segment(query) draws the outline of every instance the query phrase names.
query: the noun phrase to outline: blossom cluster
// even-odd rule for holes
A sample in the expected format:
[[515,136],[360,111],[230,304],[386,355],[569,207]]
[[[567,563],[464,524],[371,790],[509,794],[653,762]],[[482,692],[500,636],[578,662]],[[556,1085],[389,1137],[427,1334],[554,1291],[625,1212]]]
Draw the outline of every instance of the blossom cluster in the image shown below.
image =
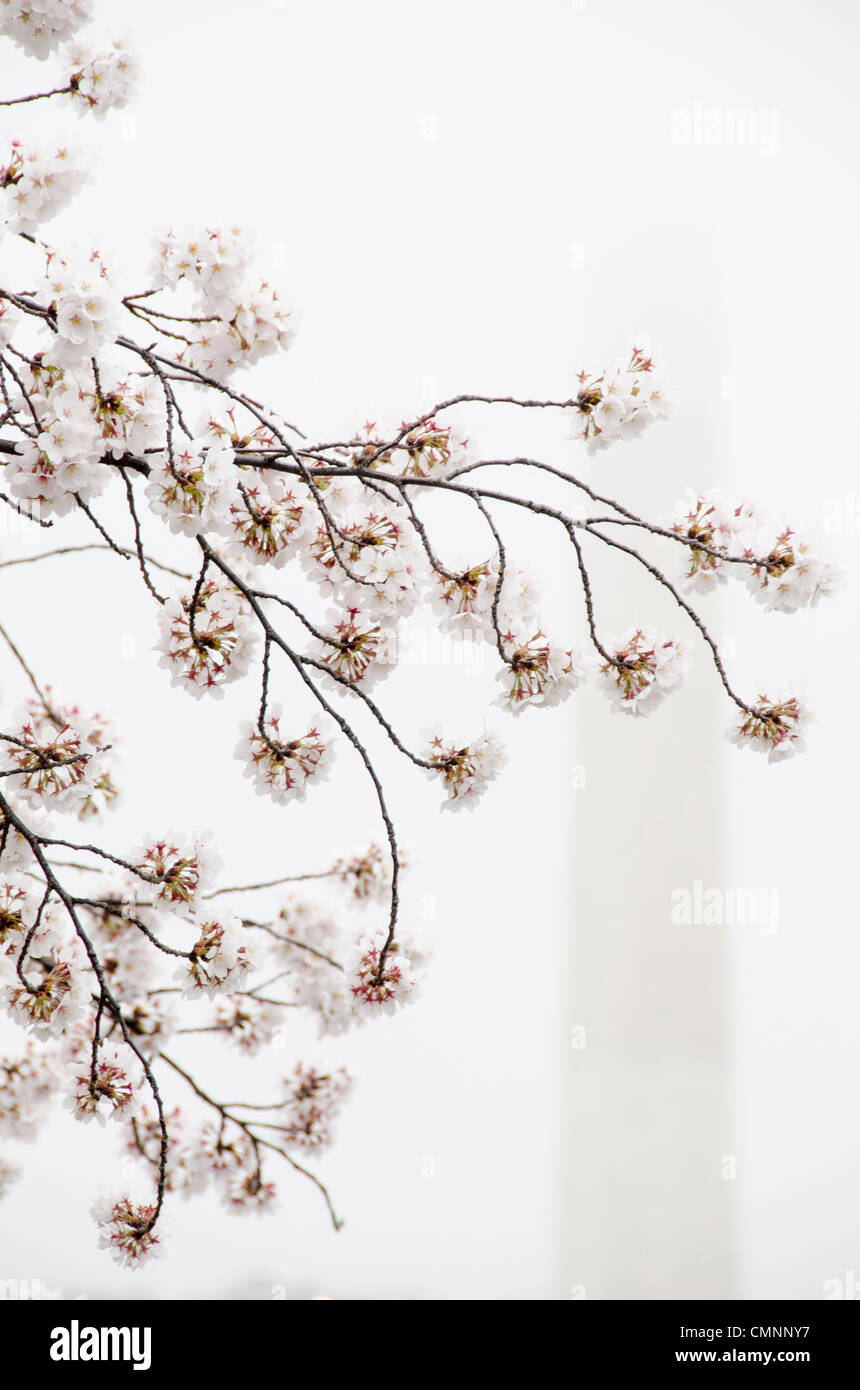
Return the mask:
[[629,440],[639,435],[651,421],[667,418],[673,404],[674,392],[665,375],[657,350],[644,346],[633,346],[628,359],[581,370],[577,375],[577,390],[572,406],[572,430],[574,437],[585,439],[592,450],[603,448],[616,439]]
[[411,961],[401,949],[390,950],[385,957],[383,953],[388,933],[380,932],[374,935],[362,937],[354,951],[349,971],[349,988],[356,1007],[366,1013],[394,1013],[414,989],[416,983]]
[[239,593],[214,580],[209,580],[183,599],[171,600],[163,606],[158,616],[162,637],[162,654],[159,663],[169,670],[172,681],[199,698],[205,691],[220,696],[225,685],[243,676],[250,666],[256,646],[256,636],[245,601]]
[[232,450],[214,443],[191,440],[164,455],[151,472],[145,491],[152,512],[163,519],[172,533],[192,536],[217,526],[228,506],[232,479]]
[[367,422],[350,441],[349,453],[352,463],[374,471],[384,471],[408,477],[441,479],[451,477],[468,464],[469,458],[475,455],[476,445],[458,424],[427,417],[414,425],[402,421],[399,427],[387,426],[381,427],[375,422]]
[[[277,1196],[276,1184],[265,1180],[254,1146],[241,1120],[202,1120],[178,1106],[170,1111],[168,1118],[169,1134],[166,1169],[166,1190],[187,1200],[207,1191],[214,1191],[228,1210],[234,1213],[260,1212],[273,1205]],[[150,1170],[160,1164],[161,1130],[158,1120],[150,1108],[143,1106],[129,1127],[126,1154]],[[138,1267],[159,1251],[144,1247],[134,1252],[132,1267]],[[97,1201],[99,1210],[116,1200],[113,1194],[107,1194]],[[117,1262],[126,1263],[120,1248],[111,1251]],[[273,1115],[279,1112],[279,1102],[274,1102],[270,1110]]]
[[181,283],[190,289],[192,304],[186,319],[185,343],[177,355],[179,362],[209,374],[222,375],[240,367],[250,366],[266,355],[289,347],[294,336],[288,312],[283,309],[277,292],[267,281],[248,281],[249,262],[243,229],[217,227],[178,235],[170,228],[158,238],[153,275],[156,288],[177,288]]
[[15,1139],[32,1139],[50,1101],[57,1091],[59,1083],[55,1050],[30,1038],[25,1049],[18,1057],[0,1055],[0,1137]]
[[85,1121],[95,1119],[103,1125],[108,1118],[128,1119],[135,1111],[142,1100],[140,1065],[128,1046],[111,1043],[102,1043],[91,1051],[82,1049],[70,1065],[68,1083],[72,1088],[64,1103],[78,1119]]
[[309,783],[320,783],[328,776],[334,757],[331,738],[328,732],[330,721],[319,721],[304,733],[289,738],[282,730],[283,713],[279,704],[270,708],[262,724],[245,721],[240,726],[241,737],[236,749],[236,757],[245,763],[245,775],[251,778],[256,791],[282,805],[291,800],[303,800]]
[[752,596],[768,610],[792,613],[803,607],[815,607],[820,599],[833,593],[842,578],[840,569],[821,554],[815,540],[786,525],[768,520],[750,500],[732,500],[721,489],[696,493],[689,489],[662,524],[673,535],[685,541],[687,565],[682,582],[688,591],[709,592],[731,575],[744,580]]
[[[391,882],[391,858],[378,843],[354,850],[350,855],[336,858],[333,871],[341,885],[347,889],[354,900],[360,903],[387,901]],[[403,868],[405,860],[402,849],[398,853],[399,866]]]
[[81,1017],[91,991],[91,972],[83,947],[71,928],[65,912],[44,893],[40,895],[28,878],[3,871],[0,867],[0,997],[9,1016],[28,1030],[33,1038],[47,1042],[58,1038]]
[[30,699],[12,720],[11,731],[0,740],[0,765],[19,799],[32,807],[48,810],[72,810],[82,819],[100,815],[117,797],[110,761],[105,755],[112,746],[115,738],[108,721],[102,715],[86,716],[78,708]]
[[142,882],[158,904],[190,912],[194,911],[213,884],[220,861],[205,837],[190,837],[181,833],[169,835],[165,838],[150,838],[132,851],[130,857],[137,878],[127,886],[124,898],[135,905],[137,899],[138,883]]
[[254,955],[240,921],[234,914],[222,914],[218,917],[209,918],[199,924],[199,933],[190,951],[188,964],[179,970],[176,977],[185,983],[185,995],[191,997],[199,991],[211,998],[244,981],[254,968]]
[[660,635],[652,629],[631,628],[619,637],[608,636],[604,641],[608,659],[600,664],[600,673],[604,690],[611,700],[614,709],[638,716],[651,713],[662,703],[668,693],[677,687],[689,670],[688,646],[685,641]]
[[77,157],[67,144],[29,143],[26,147],[20,139],[10,141],[9,153],[0,164],[0,229],[11,233],[34,235],[40,227],[68,206],[84,184],[86,176]]
[[140,1268],[148,1259],[164,1254],[164,1232],[161,1223],[156,1229],[155,1222],[158,1214],[155,1204],[147,1201],[134,1201],[119,1193],[101,1195],[92,1205],[91,1212],[100,1233],[99,1247],[108,1250],[119,1265],[129,1268]]
[[750,709],[741,712],[737,721],[728,731],[730,741],[741,747],[745,746],[765,754],[770,762],[782,761],[805,748],[804,734],[810,715],[802,693],[786,693],[780,699],[771,699],[765,694],[761,695]]
[[91,0],[0,0],[0,33],[6,34],[29,55],[41,60],[46,58],[75,35],[80,27],[90,20],[92,12]]
[[352,1086],[352,1077],[346,1068],[325,1069],[300,1062],[285,1079],[286,1098],[283,1109],[287,1133],[287,1143],[304,1149],[318,1149],[331,1143],[331,1121],[348,1095]]
[[138,68],[136,59],[121,39],[115,39],[109,44],[95,48],[89,43],[77,42],[70,47],[66,56],[71,70],[69,77],[70,95],[73,104],[81,103],[98,117],[103,117],[110,110],[125,107],[134,93],[138,79]]
[[537,624],[537,620],[525,621],[521,618],[510,623],[502,634],[506,663],[496,675],[504,689],[497,703],[514,713],[519,713],[529,706],[549,707],[559,703],[580,686],[590,668],[590,659],[578,648],[565,649],[549,640]]
[[506,753],[494,731],[486,731],[465,743],[451,742],[437,725],[423,733],[430,778],[439,778],[447,794],[446,806],[464,806],[471,809],[489,784],[497,777],[506,760]]

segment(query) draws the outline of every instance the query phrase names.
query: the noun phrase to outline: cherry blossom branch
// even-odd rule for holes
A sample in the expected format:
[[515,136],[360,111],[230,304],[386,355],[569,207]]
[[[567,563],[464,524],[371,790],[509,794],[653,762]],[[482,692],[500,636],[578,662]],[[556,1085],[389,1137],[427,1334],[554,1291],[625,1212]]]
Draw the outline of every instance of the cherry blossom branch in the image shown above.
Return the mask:
[[23,671],[45,710],[50,713],[51,707],[44,693],[33,672],[5,628],[0,624],[0,633],[19,665]]
[[0,99],[0,107],[9,107],[29,103],[40,100],[47,99],[59,95],[66,95],[70,93],[74,90],[71,84],[66,86],[39,93],[8,99]]
[[[29,564],[43,560],[71,554],[98,551],[116,553],[117,547],[113,545],[93,543],[60,547],[33,555],[20,556],[0,561],[0,569]],[[145,555],[144,559],[147,565],[178,578],[187,580],[191,577],[188,573],[177,569],[155,559],[149,555]],[[124,554],[131,558],[135,552],[125,549]]]
[[304,670],[305,662],[297,656],[267,619],[257,600],[236,573],[216,554],[203,536],[198,534],[197,540],[207,560],[212,562],[243,595],[254,613],[267,640],[281,649],[323,710],[335,721],[357,752],[373,785],[388,843],[391,859],[390,908],[387,933],[379,958],[379,977],[381,981],[387,956],[394,939],[399,905],[399,880],[400,864],[396,835],[380,779],[365,746],[345,719],[324,697]]
[[309,1179],[321,1193],[327,1208],[334,1231],[341,1229],[343,1223],[337,1215],[329,1193],[324,1183],[312,1172],[297,1161],[284,1149],[267,1141],[253,1133],[252,1125],[233,1113],[228,1107],[214,1100],[175,1059],[162,1052],[161,1060],[178,1074],[199,1098],[216,1111],[224,1121],[235,1125],[246,1135],[258,1158],[257,1177],[260,1177],[259,1148],[263,1147],[280,1155],[293,1169]]
[[109,988],[101,963],[92,943],[81,923],[73,897],[65,890],[44,853],[44,844],[51,843],[29,828],[17,814],[0,789],[0,808],[6,824],[13,827],[27,843],[42,874],[47,890],[55,895],[62,904],[85,951],[91,968],[98,982],[100,992],[99,1019],[103,1005],[108,1007],[120,1028],[125,1042],[137,1059],[143,1071],[157,1111],[161,1137],[155,1208],[140,1234],[148,1234],[154,1227],[162,1209],[165,1191],[168,1136],[163,1104],[158,1086],[148,1060],[132,1038],[119,1005]]
[[[401,853],[374,750],[353,728],[347,690],[400,755],[439,782],[449,807],[473,806],[503,764],[501,745],[493,729],[465,743],[436,728],[413,750],[368,688],[391,660],[402,619],[423,603],[438,611],[441,630],[487,639],[499,657],[500,703],[512,714],[566,698],[591,672],[620,713],[649,713],[679,684],[686,670],[686,641],[638,624],[619,637],[599,631],[586,537],[634,561],[641,576],[667,590],[702,637],[735,709],[731,738],[776,760],[801,750],[805,705],[793,694],[748,704],[730,686],[716,643],[691,598],[735,574],[766,610],[793,611],[832,591],[837,574],[804,535],[766,520],[752,503],[713,492],[688,493],[666,518],[648,521],[567,468],[529,457],[477,458],[460,412],[544,411],[593,455],[668,416],[672,392],[656,354],[640,342],[614,362],[575,374],[565,400],[460,393],[399,424],[367,424],[347,440],[319,442],[233,382],[235,372],[290,347],[294,328],[271,284],[253,279],[247,247],[236,228],[159,235],[147,288],[123,295],[99,251],[84,258],[45,239],[42,226],[76,194],[80,177],[64,144],[38,148],[16,140],[0,165],[0,222],[33,266],[25,287],[0,289],[0,502],[42,528],[83,514],[99,541],[4,557],[0,568],[104,549],[132,562],[156,619],[163,666],[196,699],[214,696],[252,670],[260,681],[235,751],[256,791],[283,806],[329,773],[329,721],[356,750],[377,802],[385,839],[320,869],[219,888],[207,837],[194,831],[149,837],[124,855],[50,830],[45,813],[99,821],[116,797],[108,720],[53,699],[2,627],[0,632],[34,692],[0,737],[0,1002],[31,1034],[25,1058],[0,1064],[0,1113],[24,1114],[25,1100],[65,1088],[76,1118],[120,1119],[129,1149],[157,1175],[155,1203],[112,1198],[97,1217],[105,1246],[132,1268],[159,1246],[164,1194],[204,1176],[226,1181],[225,1201],[246,1209],[267,1205],[275,1191],[261,1173],[267,1152],[277,1153],[320,1188],[335,1228],[340,1224],[324,1185],[289,1152],[329,1141],[329,1120],[348,1086],[348,1075],[297,1062],[279,1103],[219,1102],[163,1047],[171,1033],[209,1035],[249,1052],[274,1039],[287,1009],[310,1009],[324,1033],[401,1006],[413,986],[420,955],[399,923]],[[11,107],[63,94],[82,113],[103,114],[128,102],[136,65],[124,44],[70,43],[82,15],[62,0],[44,0],[47,27],[36,32],[13,6],[0,14],[0,30],[36,57],[59,46],[69,85],[0,102]],[[545,636],[533,588],[501,522],[518,512],[564,528],[583,597],[588,641],[599,659]],[[481,517],[482,552],[449,560],[450,522],[424,520],[420,499],[437,494]],[[278,653],[321,714],[307,734],[288,729],[276,696]],[[154,1077],[161,1058],[213,1117],[194,1138],[181,1111],[166,1111]],[[685,573],[676,581],[615,528],[677,544]],[[282,567],[296,557],[335,612],[320,619]],[[278,895],[269,921],[224,908],[224,898],[266,889]],[[104,893],[72,893],[60,880],[71,869],[103,874]],[[313,881],[349,895],[335,909],[300,892]],[[386,926],[352,930],[348,919],[375,904],[386,913]],[[46,1039],[72,1073],[55,1079],[37,1051]],[[533,495],[544,476],[564,486],[564,501],[553,506]],[[516,481],[506,492],[487,471],[499,468]],[[192,545],[200,560],[185,568],[180,547]],[[157,562],[167,531],[174,548]],[[210,1012],[185,1018],[205,998]],[[115,478],[125,494],[111,506]]]

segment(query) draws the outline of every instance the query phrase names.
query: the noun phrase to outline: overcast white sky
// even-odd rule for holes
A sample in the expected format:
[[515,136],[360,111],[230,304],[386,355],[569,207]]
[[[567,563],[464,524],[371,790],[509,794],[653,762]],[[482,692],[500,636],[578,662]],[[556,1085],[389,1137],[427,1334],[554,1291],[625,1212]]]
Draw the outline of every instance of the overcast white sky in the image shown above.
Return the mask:
[[[567,944],[588,935],[599,951],[602,922],[572,918],[572,905],[625,875],[624,845],[645,844],[653,875],[642,895],[641,970],[626,981],[628,1011],[656,1038],[665,1006],[665,957],[646,946],[664,926],[681,790],[700,778],[709,806],[683,860],[691,880],[719,847],[722,884],[778,888],[782,919],[776,935],[723,929],[707,944],[720,976],[704,1012],[726,1102],[723,1152],[739,1160],[733,1190],[701,1197],[728,1232],[715,1279],[723,1294],[820,1297],[823,1281],[860,1267],[857,1201],[858,921],[853,873],[855,748],[845,707],[856,678],[857,449],[850,435],[857,299],[856,10],[845,0],[816,5],[616,3],[256,3],[118,3],[100,9],[139,43],[147,81],[131,112],[96,129],[106,173],[62,225],[138,269],[150,226],[235,219],[256,227],[259,255],[301,317],[295,346],[258,388],[308,431],[330,439],[364,419],[403,414],[458,391],[563,397],[582,358],[614,354],[641,327],[662,343],[682,398],[676,419],[633,446],[582,466],[606,490],[656,515],[670,507],[684,482],[739,487],[803,523],[820,526],[845,501],[853,519],[829,540],[853,573],[844,595],[812,615],[763,617],[738,599],[711,611],[736,648],[730,669],[744,686],[805,675],[819,716],[805,760],[771,769],[721,743],[727,713],[702,668],[679,713],[620,732],[596,694],[517,725],[510,771],[471,821],[438,816],[436,791],[385,759],[403,835],[418,849],[406,909],[434,898],[437,962],[420,1005],[344,1044],[364,1075],[325,1171],[348,1225],[333,1237],[309,1189],[288,1182],[279,1218],[243,1226],[204,1204],[178,1210],[171,1258],[134,1282],[143,1296],[266,1296],[274,1283],[296,1294],[566,1298],[579,1255],[565,1211],[598,1211],[582,1246],[609,1251],[597,1283],[601,1297],[648,1291],[648,1255],[607,1213],[600,1176],[572,1183],[569,1159],[581,1121],[571,1096],[569,1034],[585,964]],[[192,750],[190,777],[170,778],[171,755],[183,745],[189,703],[148,666],[152,616],[130,576],[104,556],[0,575],[2,619],[28,639],[34,665],[79,699],[130,712],[126,744],[128,799],[112,831],[118,845],[157,822],[166,795],[172,823],[212,824],[234,876],[317,863],[370,835],[372,801],[349,772],[299,815],[263,811],[231,766],[223,721],[242,701],[192,713],[226,761],[214,767]],[[85,1193],[115,1165],[108,1144],[58,1121],[50,1146],[28,1150],[29,1176],[0,1210],[5,1271],[89,1295],[130,1287],[95,1250]],[[408,733],[441,711],[479,720],[492,678],[437,666],[406,672],[394,699]],[[582,629],[574,572],[559,540],[508,520],[510,542],[545,577],[548,619]],[[618,831],[605,801],[572,792],[570,766],[583,764],[595,789],[603,759],[624,758],[633,732],[650,779]],[[574,448],[549,421],[473,418],[480,444],[570,463]],[[598,1164],[629,1195],[648,1160],[620,1102]],[[608,630],[641,615],[677,619],[605,569],[600,603]],[[4,86],[17,94],[44,71],[3,49]],[[710,1081],[692,1065],[687,1129],[705,1123]],[[679,1030],[663,1072],[676,1113],[686,1036]],[[658,1286],[684,1296],[681,1272],[698,1258],[690,1247],[661,1272]],[[698,1176],[679,1172],[675,1241],[683,1246],[684,1180],[699,1194]],[[62,1231],[41,1217],[46,1181],[62,1209]],[[633,1033],[614,1042],[626,1069],[638,1063]],[[137,658],[120,660],[120,639],[137,637]],[[19,128],[57,118],[40,111],[21,117]],[[436,1158],[436,1179],[421,1179],[426,1157]],[[599,1030],[604,995],[590,999]]]

